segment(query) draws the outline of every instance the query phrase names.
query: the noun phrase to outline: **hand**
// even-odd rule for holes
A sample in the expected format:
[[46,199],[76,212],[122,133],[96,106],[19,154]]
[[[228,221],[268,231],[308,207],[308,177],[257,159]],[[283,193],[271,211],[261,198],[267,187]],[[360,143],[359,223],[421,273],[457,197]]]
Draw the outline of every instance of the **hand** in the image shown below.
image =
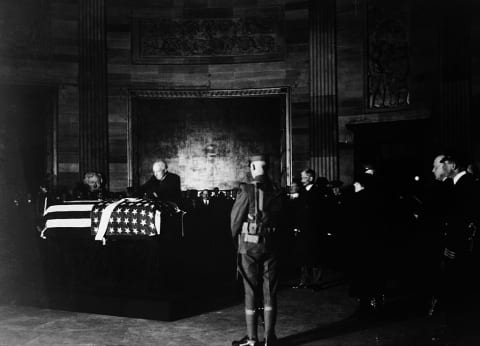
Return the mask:
[[455,252],[450,250],[447,248],[445,248],[444,251],[444,256],[445,256],[450,259],[455,259],[456,254]]

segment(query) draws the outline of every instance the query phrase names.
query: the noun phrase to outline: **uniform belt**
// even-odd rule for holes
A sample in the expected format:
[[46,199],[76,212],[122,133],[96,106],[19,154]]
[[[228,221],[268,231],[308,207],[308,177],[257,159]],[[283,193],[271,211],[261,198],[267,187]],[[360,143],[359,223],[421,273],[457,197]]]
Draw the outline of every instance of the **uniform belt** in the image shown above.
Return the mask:
[[263,226],[259,231],[259,226],[257,223],[253,222],[243,222],[242,226],[242,230],[241,233],[246,234],[262,235],[266,235],[274,232],[275,231],[275,227],[267,227]]

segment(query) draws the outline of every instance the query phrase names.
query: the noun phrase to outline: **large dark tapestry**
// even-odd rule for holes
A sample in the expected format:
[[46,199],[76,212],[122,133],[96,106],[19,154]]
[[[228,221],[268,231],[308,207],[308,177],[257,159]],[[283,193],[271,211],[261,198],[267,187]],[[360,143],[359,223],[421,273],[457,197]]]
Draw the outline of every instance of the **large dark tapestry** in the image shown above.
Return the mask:
[[201,189],[218,187],[222,189],[232,189],[241,181],[247,181],[248,163],[249,156],[255,153],[264,153],[269,156],[270,160],[272,178],[279,184],[281,174],[280,159],[282,151],[282,130],[284,122],[283,105],[285,101],[282,96],[274,96],[268,97],[208,98],[148,99],[134,99],[132,103],[134,139],[133,146],[133,158],[135,163],[134,184],[143,183],[152,175],[152,163],[159,158],[167,159],[171,172],[180,175],[182,189]]
[[402,2],[389,2],[387,7],[384,1],[370,0],[368,4],[368,44],[367,51],[368,73],[367,77],[368,91],[367,108],[372,109],[392,108],[405,106],[410,104],[409,81],[410,70],[409,61],[409,34],[408,11],[407,5]]
[[276,7],[251,10],[240,15],[223,13],[219,16],[218,11],[209,8],[206,13],[186,16],[180,18],[158,17],[140,17],[134,18],[133,27],[133,51],[134,63],[179,64],[218,63],[230,63],[279,60],[283,59],[284,43],[282,28],[283,21],[280,9]]

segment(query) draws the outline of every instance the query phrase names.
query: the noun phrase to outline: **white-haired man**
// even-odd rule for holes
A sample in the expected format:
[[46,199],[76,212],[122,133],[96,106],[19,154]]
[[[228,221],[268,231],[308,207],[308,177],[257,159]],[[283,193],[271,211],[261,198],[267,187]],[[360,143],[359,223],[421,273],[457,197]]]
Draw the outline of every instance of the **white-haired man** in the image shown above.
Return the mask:
[[139,195],[161,200],[166,201],[170,201],[178,204],[181,198],[180,181],[180,177],[177,175],[168,171],[168,166],[165,160],[158,160],[153,163],[152,167],[153,175],[148,181],[139,188]]

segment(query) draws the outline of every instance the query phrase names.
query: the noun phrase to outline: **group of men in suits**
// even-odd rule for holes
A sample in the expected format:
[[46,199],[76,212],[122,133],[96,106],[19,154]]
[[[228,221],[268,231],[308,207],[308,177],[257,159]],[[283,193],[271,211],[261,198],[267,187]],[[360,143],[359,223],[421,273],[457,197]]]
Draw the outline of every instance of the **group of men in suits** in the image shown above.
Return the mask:
[[[430,313],[434,312],[437,302],[446,310],[450,325],[457,327],[461,324],[462,314],[472,303],[473,290],[478,287],[473,283],[474,272],[478,267],[479,249],[475,247],[477,229],[480,225],[480,183],[467,169],[465,159],[457,154],[442,153],[435,157],[432,172],[436,180],[435,185],[422,198],[420,216],[415,210],[416,227],[432,229],[420,231],[429,232],[428,239],[430,243],[422,249],[424,260],[430,262],[429,269],[432,273],[424,272],[431,280],[430,292],[433,296]],[[383,262],[388,263],[392,255],[385,253],[389,247],[400,246],[391,243],[395,239],[390,239],[392,223],[398,223],[398,210],[392,211],[394,198],[386,193],[384,184],[372,167],[366,167],[357,178],[354,192],[344,195],[342,213],[349,217],[335,225],[341,229],[341,223],[348,233],[348,239],[344,239],[346,243],[350,244],[348,256],[350,260],[346,268],[351,282],[350,293],[371,308],[384,302],[385,271],[389,270]],[[324,203],[332,198],[325,196],[321,184],[315,184],[315,172],[307,168],[301,174],[301,180],[293,182],[289,197],[289,210],[294,216],[294,224],[290,227],[295,230],[297,247],[296,257],[301,268],[300,281],[295,287],[315,287],[321,278],[323,233],[328,224],[324,219],[330,207]]]

